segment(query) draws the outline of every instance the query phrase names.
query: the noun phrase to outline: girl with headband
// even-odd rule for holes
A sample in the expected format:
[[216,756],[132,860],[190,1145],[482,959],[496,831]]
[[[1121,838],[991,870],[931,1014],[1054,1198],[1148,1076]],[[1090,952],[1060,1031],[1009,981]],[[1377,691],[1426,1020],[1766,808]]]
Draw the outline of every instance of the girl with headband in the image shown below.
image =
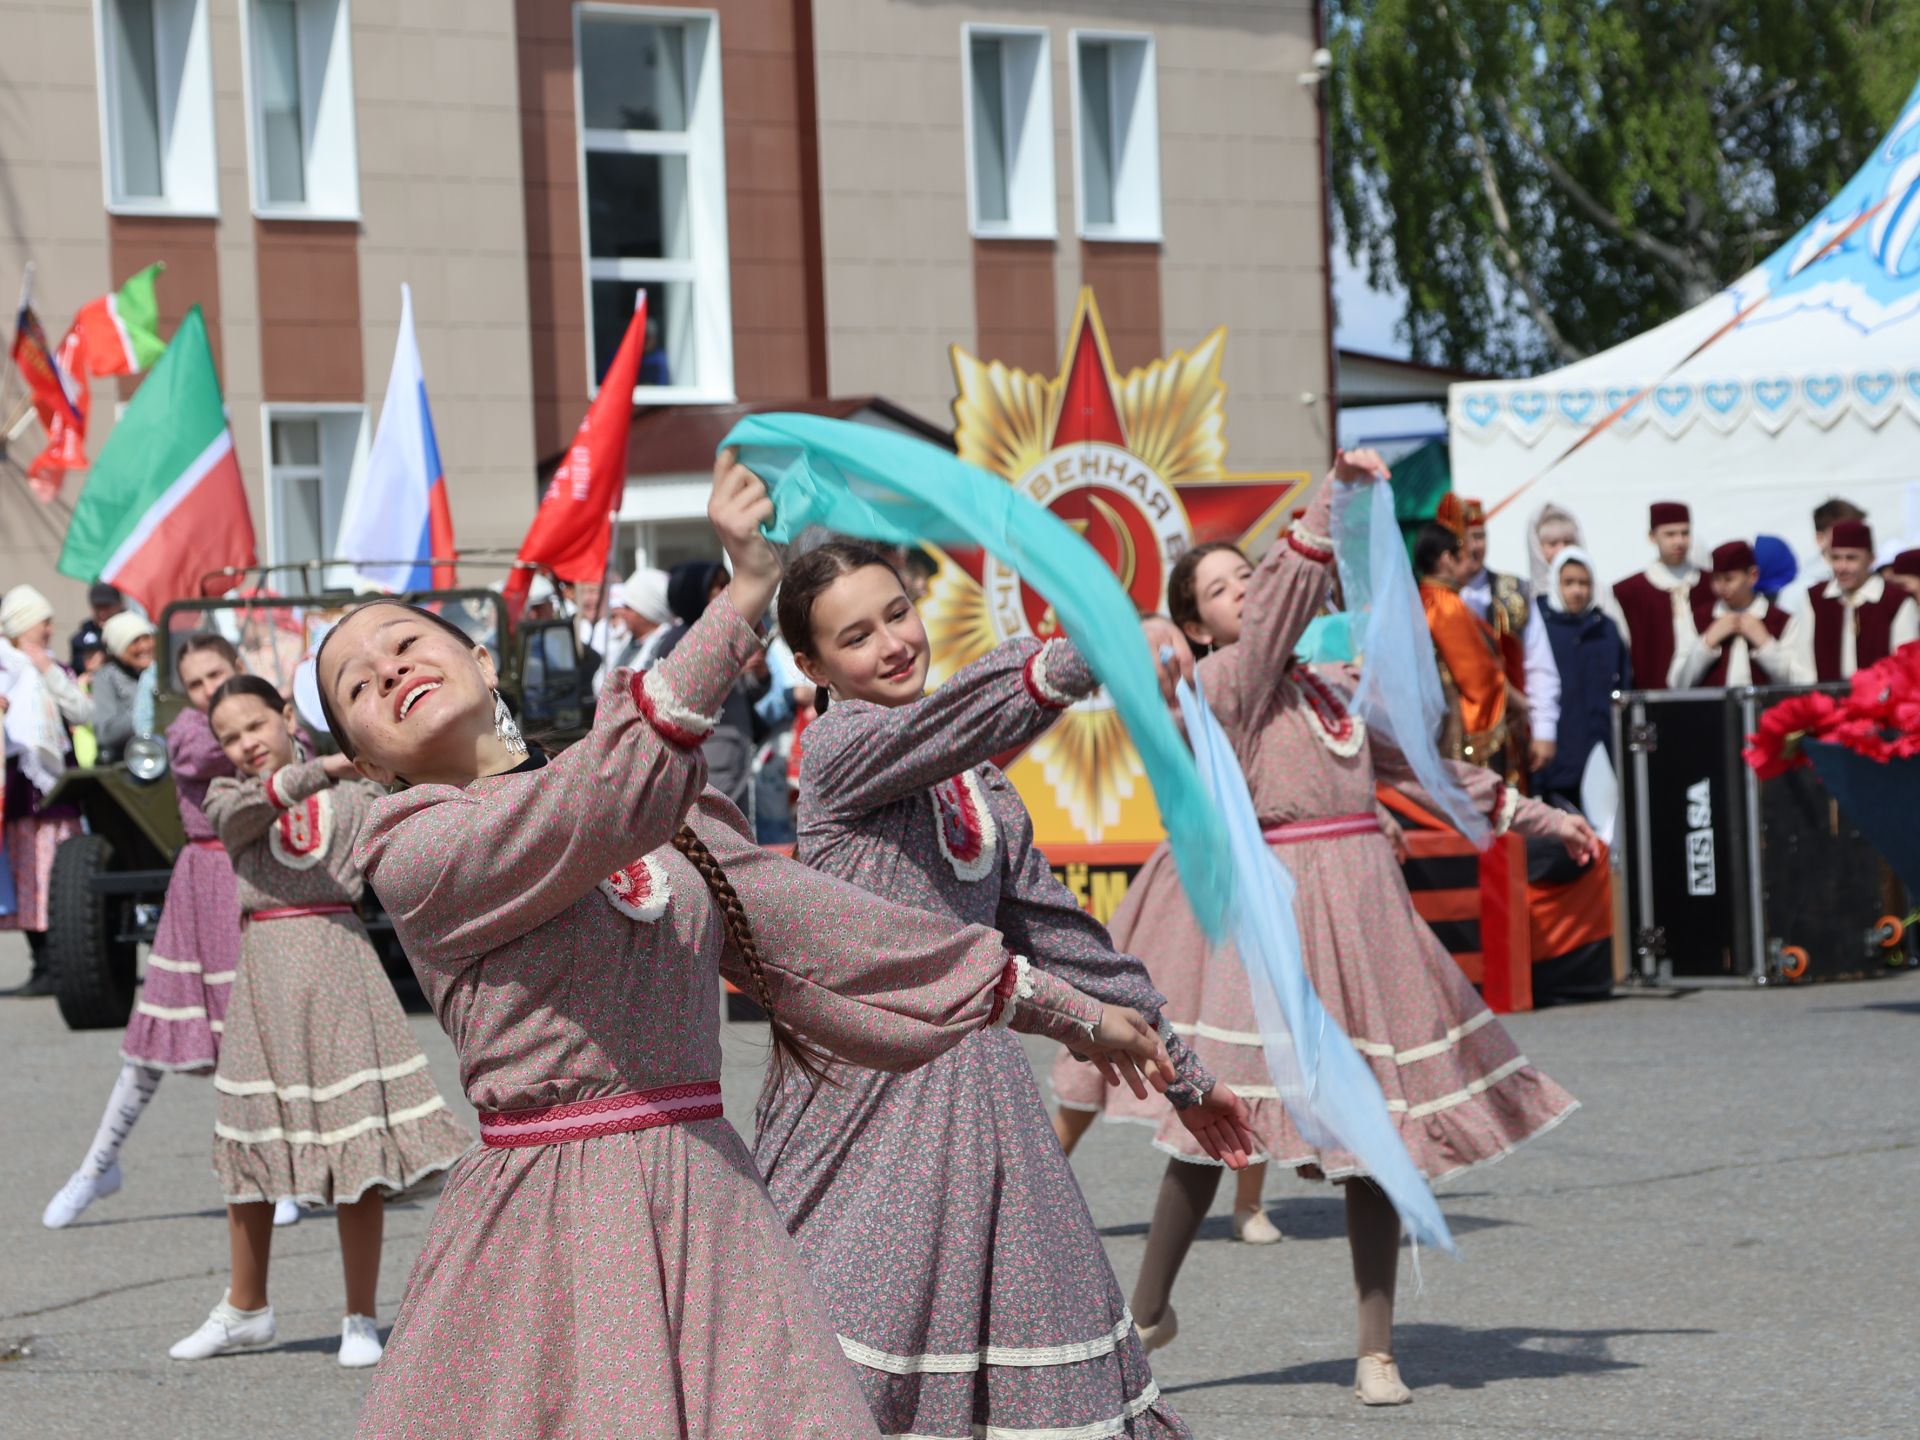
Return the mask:
[[497,693],[491,656],[426,611],[379,601],[348,614],[319,649],[317,683],[334,735],[368,778],[407,789],[378,805],[359,850],[428,997],[458,1050],[466,1089],[481,1115],[483,1145],[458,1164],[447,1183],[360,1423],[362,1437],[516,1437],[635,1433],[782,1440],[801,1435],[876,1437],[866,1405],[804,1267],[719,1099],[721,974],[755,995],[772,1022],[776,1076],[794,1069],[836,1086],[850,1064],[897,1070],[928,1062],[979,1028],[1006,1025],[1147,1063],[1159,1046],[1138,1014],[1098,1002],[1008,952],[1000,935],[891,905],[755,847],[738,812],[705,787],[700,744],[733,683],[762,644],[754,629],[779,582],[779,562],[758,532],[772,510],[759,479],[722,456],[709,509],[734,576],[655,669],[609,676],[591,733],[551,760],[521,738]]

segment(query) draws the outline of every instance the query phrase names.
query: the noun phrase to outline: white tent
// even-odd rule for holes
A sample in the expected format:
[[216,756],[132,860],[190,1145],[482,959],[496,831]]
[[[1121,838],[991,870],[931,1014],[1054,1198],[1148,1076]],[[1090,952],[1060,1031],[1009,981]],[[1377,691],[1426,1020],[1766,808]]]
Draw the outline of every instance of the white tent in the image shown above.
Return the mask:
[[[1902,540],[1920,545],[1920,93],[1920,86],[1872,158],[1818,216],[1769,259],[1708,302],[1613,349],[1531,381],[1455,383],[1448,394],[1454,488],[1491,506],[1527,486],[1490,524],[1495,567],[1526,574],[1525,526],[1542,502],[1554,501],[1575,513],[1608,582],[1648,562],[1647,505],[1667,498],[1690,503],[1700,552],[1726,539],[1772,533],[1794,546],[1805,568],[1814,555],[1810,515],[1815,504],[1839,494],[1868,510],[1882,553]],[[1644,388],[1647,395],[1570,456],[1562,454]]]

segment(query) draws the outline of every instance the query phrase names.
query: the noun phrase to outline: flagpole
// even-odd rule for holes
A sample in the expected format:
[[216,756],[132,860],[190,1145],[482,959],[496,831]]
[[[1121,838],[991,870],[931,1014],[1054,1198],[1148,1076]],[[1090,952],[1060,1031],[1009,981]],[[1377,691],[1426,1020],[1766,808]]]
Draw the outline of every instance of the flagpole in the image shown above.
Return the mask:
[[[14,335],[14,344],[18,342],[20,331],[20,318],[30,306],[35,267],[34,261],[28,260],[23,267],[21,293],[16,312],[16,325]],[[17,365],[9,357],[9,362],[0,372],[0,401],[4,401],[11,388],[12,377]],[[0,414],[6,414],[8,407],[0,402]],[[0,445],[4,444],[8,436],[0,436]]]

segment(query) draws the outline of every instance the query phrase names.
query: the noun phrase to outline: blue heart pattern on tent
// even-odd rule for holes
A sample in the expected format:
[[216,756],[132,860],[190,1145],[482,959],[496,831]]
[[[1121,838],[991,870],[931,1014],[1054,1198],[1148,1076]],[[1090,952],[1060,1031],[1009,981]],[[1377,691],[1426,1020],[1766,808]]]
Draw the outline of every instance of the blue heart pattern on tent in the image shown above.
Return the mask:
[[1484,429],[1491,425],[1498,415],[1500,407],[1498,399],[1493,395],[1475,394],[1467,397],[1463,402],[1462,409],[1469,422],[1479,429]]
[[1822,411],[1831,410],[1845,392],[1845,381],[1838,375],[1808,377],[1803,382],[1803,393],[1809,404]]
[[1861,374],[1854,377],[1853,385],[1856,395],[1870,406],[1879,407],[1895,390],[1896,380],[1891,372],[1882,371]]
[[1557,397],[1557,406],[1562,416],[1571,424],[1581,425],[1598,404],[1598,398],[1592,390],[1580,389],[1561,392]]
[[1631,401],[1635,402],[1619,416],[1622,424],[1631,424],[1644,417],[1644,401],[1636,401],[1635,396],[1640,395],[1640,386],[1610,386],[1603,392],[1608,414],[1614,414]]
[[1781,379],[1755,381],[1751,389],[1755,400],[1767,412],[1777,414],[1789,405],[1793,396],[1793,386],[1791,380]]
[[1522,391],[1511,395],[1509,402],[1509,408],[1515,417],[1528,426],[1538,425],[1545,416],[1548,408],[1547,396],[1538,391]]
[[1721,381],[1710,383],[1702,387],[1702,397],[1707,405],[1716,413],[1723,416],[1730,414],[1740,405],[1743,395],[1743,388],[1738,382]]

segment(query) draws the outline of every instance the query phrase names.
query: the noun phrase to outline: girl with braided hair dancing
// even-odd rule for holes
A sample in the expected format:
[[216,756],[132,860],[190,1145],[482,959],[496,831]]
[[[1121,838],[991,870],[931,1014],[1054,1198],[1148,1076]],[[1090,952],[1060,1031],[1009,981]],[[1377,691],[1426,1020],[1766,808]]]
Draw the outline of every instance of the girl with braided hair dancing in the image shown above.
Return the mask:
[[362,1437],[630,1436],[711,1440],[876,1437],[864,1400],[741,1139],[721,1116],[720,974],[752,989],[771,1016],[778,1067],[818,1073],[828,1055],[867,1067],[904,1068],[929,1060],[994,1022],[1152,1061],[1159,1045],[1137,1014],[1096,1002],[1006,953],[1001,936],[890,905],[755,847],[738,812],[704,785],[700,740],[760,641],[754,631],[779,579],[778,561],[757,532],[772,508],[758,479],[723,455],[708,512],[733,562],[733,581],[655,669],[609,676],[591,733],[551,761],[524,745],[498,699],[489,654],[421,610],[379,601],[346,616],[320,649],[317,680],[331,731],[369,779],[409,787],[378,805],[360,850],[428,997],[455,1045],[484,1140],[450,1175],[361,1420]]

